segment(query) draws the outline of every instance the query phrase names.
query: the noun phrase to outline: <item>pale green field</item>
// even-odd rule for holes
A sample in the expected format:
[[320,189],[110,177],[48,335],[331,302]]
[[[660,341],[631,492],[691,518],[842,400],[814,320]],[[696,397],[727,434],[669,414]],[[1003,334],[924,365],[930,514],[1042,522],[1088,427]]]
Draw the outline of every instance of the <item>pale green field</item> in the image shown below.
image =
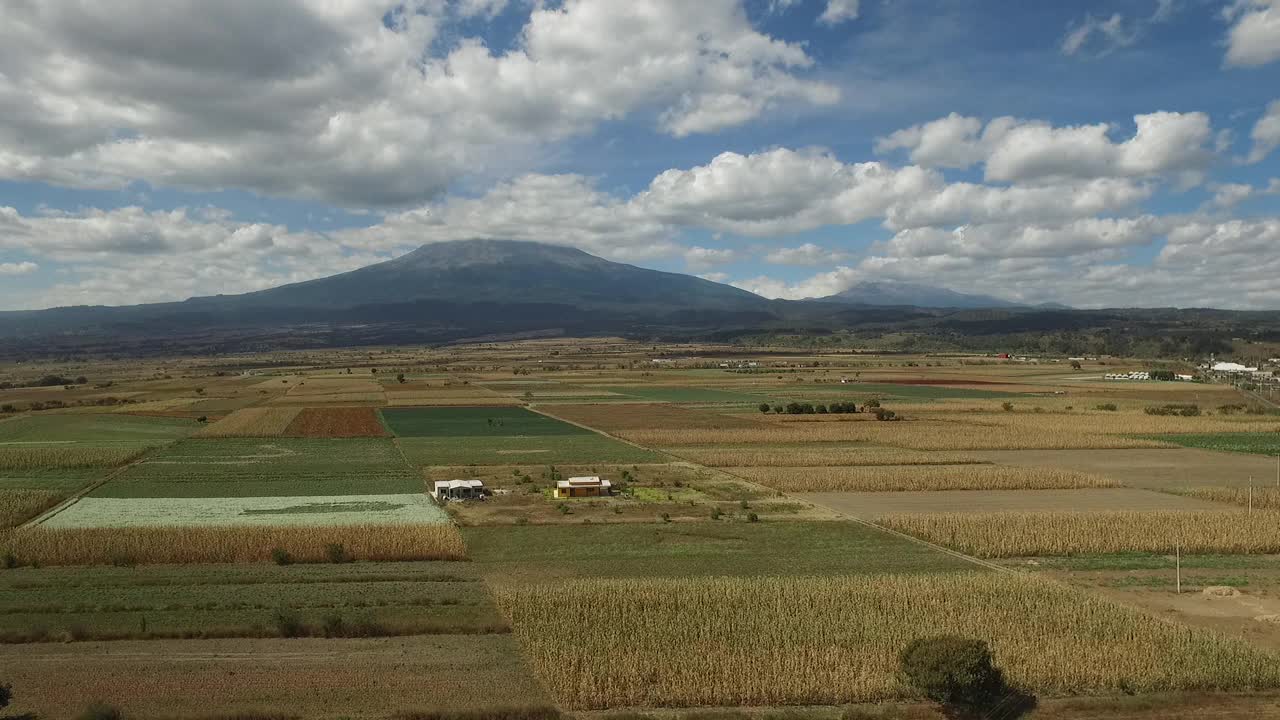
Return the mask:
[[449,516],[425,494],[210,498],[132,498],[86,497],[43,522],[42,526],[50,528],[127,527],[160,526],[260,526],[264,525],[319,526],[382,524],[441,524],[449,522]]

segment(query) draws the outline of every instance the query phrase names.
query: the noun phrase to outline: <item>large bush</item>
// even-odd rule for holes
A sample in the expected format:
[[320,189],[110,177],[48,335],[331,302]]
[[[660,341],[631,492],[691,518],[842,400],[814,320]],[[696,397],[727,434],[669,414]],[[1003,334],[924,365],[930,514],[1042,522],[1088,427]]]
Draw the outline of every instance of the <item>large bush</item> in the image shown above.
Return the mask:
[[1008,686],[1002,671],[994,664],[991,652],[985,641],[945,635],[916,639],[900,653],[900,668],[907,682],[929,699],[937,703],[946,717],[964,720],[982,718],[1018,718],[1033,706],[1035,700]]

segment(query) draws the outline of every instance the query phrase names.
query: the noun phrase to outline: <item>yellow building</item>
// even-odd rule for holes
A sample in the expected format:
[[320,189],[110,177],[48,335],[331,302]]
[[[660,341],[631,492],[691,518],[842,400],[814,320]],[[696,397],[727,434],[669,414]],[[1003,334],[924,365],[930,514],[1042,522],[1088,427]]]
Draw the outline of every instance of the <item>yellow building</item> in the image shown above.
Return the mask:
[[604,497],[611,495],[611,483],[607,480],[603,480],[597,476],[586,476],[582,477],[572,477],[566,480],[557,481],[553,494],[555,498]]

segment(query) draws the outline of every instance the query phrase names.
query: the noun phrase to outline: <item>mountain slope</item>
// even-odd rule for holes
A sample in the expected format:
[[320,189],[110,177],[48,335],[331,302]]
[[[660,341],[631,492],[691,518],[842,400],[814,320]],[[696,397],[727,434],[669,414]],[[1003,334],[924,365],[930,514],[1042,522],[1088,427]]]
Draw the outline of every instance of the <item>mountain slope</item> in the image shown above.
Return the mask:
[[864,281],[834,295],[819,298],[823,301],[876,306],[905,306],[970,309],[979,308],[1011,308],[1020,306],[1016,303],[985,295],[959,293],[948,289],[898,281]]
[[581,308],[641,308],[738,310],[763,306],[767,301],[747,291],[682,274],[662,272],[605,260],[574,248],[528,242],[496,240],[469,240],[425,245],[402,257],[342,274],[242,295],[192,299],[189,303],[288,308],[339,308],[430,300],[455,302],[542,303],[566,304]]

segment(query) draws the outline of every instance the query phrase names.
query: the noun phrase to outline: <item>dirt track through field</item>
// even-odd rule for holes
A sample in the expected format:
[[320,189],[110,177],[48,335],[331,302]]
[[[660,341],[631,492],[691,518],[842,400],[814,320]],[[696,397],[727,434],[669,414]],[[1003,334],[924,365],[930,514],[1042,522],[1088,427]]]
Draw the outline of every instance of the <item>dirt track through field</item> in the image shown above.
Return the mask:
[[900,513],[991,512],[1140,510],[1236,510],[1237,506],[1130,488],[1048,490],[861,492],[800,493],[792,496],[836,512],[868,520],[884,515]]
[[1181,449],[1034,450],[972,451],[968,453],[982,460],[1009,465],[1052,467],[1105,475],[1131,487],[1154,489],[1174,487],[1215,486],[1247,487],[1251,476],[1256,485],[1277,485],[1277,459],[1272,457],[1185,448]]

